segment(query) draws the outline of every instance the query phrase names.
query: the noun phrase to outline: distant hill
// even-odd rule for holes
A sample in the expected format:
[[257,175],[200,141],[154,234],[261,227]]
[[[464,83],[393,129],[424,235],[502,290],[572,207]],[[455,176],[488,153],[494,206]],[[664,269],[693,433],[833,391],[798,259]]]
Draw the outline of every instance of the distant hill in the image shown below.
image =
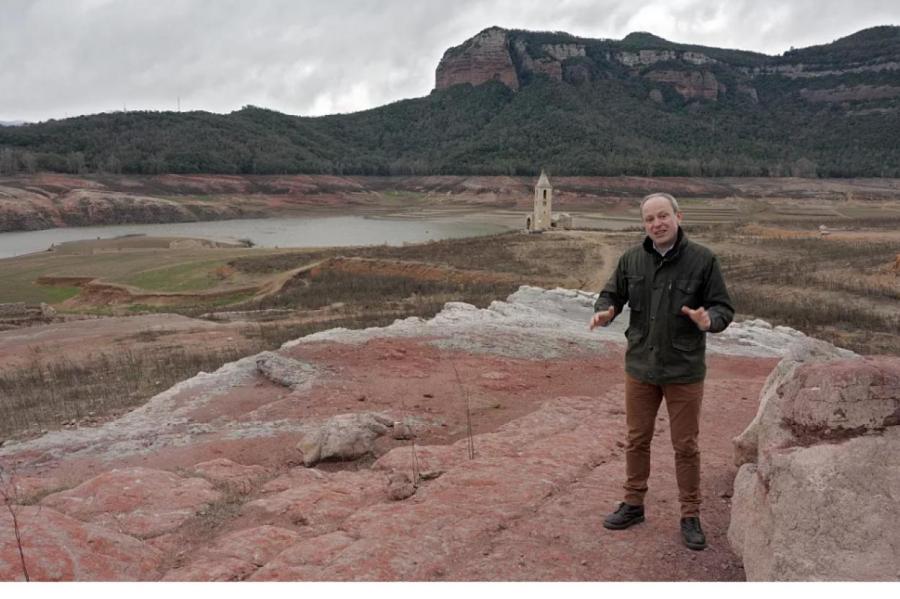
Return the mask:
[[19,126],[25,124],[25,121],[18,120],[16,121],[0,121],[0,126]]
[[463,174],[535,174],[543,167],[554,175],[739,176],[900,176],[900,26],[883,26],[864,30],[829,44],[791,50],[780,56],[670,42],[646,32],[633,33],[620,40],[579,38],[562,32],[531,32],[493,27],[446,51],[436,70],[436,89],[429,95],[356,113],[313,118],[292,116],[251,106],[227,115],[198,112],[129,112],[101,114],[0,129],[0,173],[35,170],[70,172],[286,174],[297,173],[384,175]]

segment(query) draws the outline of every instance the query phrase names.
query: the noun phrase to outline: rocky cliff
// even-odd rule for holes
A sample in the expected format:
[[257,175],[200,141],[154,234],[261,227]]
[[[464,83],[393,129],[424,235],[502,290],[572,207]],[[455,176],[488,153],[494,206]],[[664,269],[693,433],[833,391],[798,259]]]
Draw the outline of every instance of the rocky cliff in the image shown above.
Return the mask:
[[[579,84],[595,78],[643,79],[670,87],[684,99],[716,101],[726,94],[740,95],[758,102],[758,93],[753,80],[777,77],[792,79],[837,78],[835,87],[816,84],[812,89],[803,88],[801,96],[812,101],[839,101],[893,98],[900,92],[900,82],[895,74],[900,70],[900,39],[895,28],[876,28],[858,33],[826,46],[792,51],[781,56],[677,44],[646,33],[633,33],[620,41],[578,38],[562,33],[539,33],[493,27],[447,51],[437,67],[436,90],[463,83],[476,85],[493,80],[499,80],[515,91],[536,75],[543,75],[553,80]],[[863,73],[889,75],[891,83],[875,90],[867,89],[849,93],[840,79]],[[877,41],[869,54],[839,53],[843,47],[869,42],[871,37]],[[719,81],[717,77],[729,80],[731,85]]]
[[505,31],[497,27],[484,30],[463,44],[446,51],[436,70],[436,89],[444,89],[454,85],[466,83],[477,85],[493,80],[497,80],[515,90],[519,88],[518,79],[509,52],[509,40]]

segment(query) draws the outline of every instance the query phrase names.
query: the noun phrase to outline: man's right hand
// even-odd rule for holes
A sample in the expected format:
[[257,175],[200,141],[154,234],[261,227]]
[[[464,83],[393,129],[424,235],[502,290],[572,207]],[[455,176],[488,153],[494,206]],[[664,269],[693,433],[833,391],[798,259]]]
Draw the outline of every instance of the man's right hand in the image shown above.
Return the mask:
[[606,310],[596,312],[593,316],[591,320],[589,329],[592,330],[599,326],[605,326],[612,320],[615,315],[615,308],[611,306]]

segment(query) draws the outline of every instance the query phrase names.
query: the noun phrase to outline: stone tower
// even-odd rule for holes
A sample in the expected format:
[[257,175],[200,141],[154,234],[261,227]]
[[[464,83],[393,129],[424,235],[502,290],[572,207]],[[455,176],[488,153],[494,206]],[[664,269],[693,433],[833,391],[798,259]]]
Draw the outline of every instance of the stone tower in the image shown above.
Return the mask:
[[534,206],[530,230],[545,230],[551,228],[552,218],[552,203],[553,189],[544,171],[542,169],[540,177],[535,188],[534,199]]

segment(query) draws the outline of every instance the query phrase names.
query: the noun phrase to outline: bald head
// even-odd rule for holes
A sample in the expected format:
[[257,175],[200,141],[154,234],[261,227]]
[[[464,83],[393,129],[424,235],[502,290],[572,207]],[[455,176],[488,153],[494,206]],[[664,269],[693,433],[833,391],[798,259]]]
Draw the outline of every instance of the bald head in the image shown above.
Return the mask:
[[642,216],[644,206],[648,201],[653,199],[662,198],[669,202],[672,209],[673,214],[676,214],[680,212],[677,201],[671,194],[661,192],[657,192],[648,195],[643,198],[640,205]]

